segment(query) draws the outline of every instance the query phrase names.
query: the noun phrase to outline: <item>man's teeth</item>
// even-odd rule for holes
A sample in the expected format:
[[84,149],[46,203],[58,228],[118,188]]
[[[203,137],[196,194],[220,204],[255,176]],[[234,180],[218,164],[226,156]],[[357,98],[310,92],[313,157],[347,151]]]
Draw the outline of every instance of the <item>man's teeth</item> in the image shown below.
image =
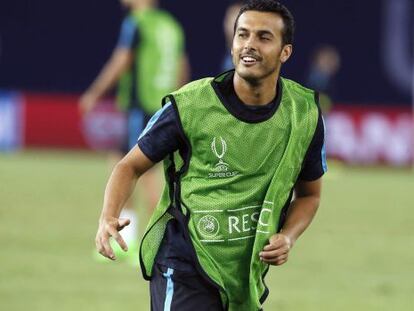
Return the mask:
[[248,62],[254,62],[257,60],[252,57],[243,57],[242,60]]

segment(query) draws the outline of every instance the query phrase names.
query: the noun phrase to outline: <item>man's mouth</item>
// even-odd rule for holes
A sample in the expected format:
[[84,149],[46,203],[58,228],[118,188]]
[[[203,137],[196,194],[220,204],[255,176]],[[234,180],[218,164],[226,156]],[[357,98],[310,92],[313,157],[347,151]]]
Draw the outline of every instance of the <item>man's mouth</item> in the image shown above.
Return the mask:
[[260,60],[257,56],[249,55],[242,55],[241,58],[242,63],[245,65],[253,65],[260,61]]

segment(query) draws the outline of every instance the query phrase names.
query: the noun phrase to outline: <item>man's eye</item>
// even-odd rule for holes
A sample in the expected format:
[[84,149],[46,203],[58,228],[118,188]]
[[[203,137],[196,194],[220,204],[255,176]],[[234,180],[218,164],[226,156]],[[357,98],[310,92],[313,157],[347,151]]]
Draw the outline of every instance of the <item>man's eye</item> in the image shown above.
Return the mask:
[[243,33],[239,33],[238,36],[239,38],[243,38],[247,37],[247,34]]

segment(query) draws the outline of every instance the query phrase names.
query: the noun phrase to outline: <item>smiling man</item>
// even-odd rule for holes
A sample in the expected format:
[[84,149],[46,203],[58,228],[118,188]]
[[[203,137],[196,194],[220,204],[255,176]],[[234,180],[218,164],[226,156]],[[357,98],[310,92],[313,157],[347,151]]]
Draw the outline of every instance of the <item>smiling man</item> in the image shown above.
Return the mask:
[[126,219],[119,219],[119,211],[131,192],[137,179],[158,161],[164,160],[166,186],[160,202],[151,219],[141,245],[141,266],[144,277],[150,281],[151,302],[152,310],[228,310],[241,311],[261,310],[268,293],[263,279],[271,264],[277,266],[285,263],[295,242],[312,221],[319,205],[322,176],[326,170],[324,150],[324,128],[316,93],[292,81],[279,76],[281,65],[288,60],[292,52],[294,21],[290,12],[278,2],[269,0],[252,0],[242,7],[235,23],[232,55],[235,68],[214,78],[205,78],[191,83],[164,98],[163,107],[152,119],[138,140],[137,144],[115,168],[107,186],[96,242],[98,251],[107,258],[116,259],[108,241],[111,236],[126,250],[127,246],[118,232],[130,222]]

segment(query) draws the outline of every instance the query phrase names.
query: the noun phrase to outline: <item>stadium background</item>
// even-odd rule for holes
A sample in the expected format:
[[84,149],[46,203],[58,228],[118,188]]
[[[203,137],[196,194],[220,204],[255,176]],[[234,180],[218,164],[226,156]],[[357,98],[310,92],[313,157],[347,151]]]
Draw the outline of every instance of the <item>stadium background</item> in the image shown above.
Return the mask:
[[[89,149],[102,150],[114,143],[122,131],[122,117],[114,112],[108,99],[90,120],[83,120],[78,114],[76,104],[79,95],[92,80],[108,57],[116,41],[123,12],[118,1],[18,1],[0,2],[0,155],[0,308],[7,310],[109,310],[115,308],[148,310],[147,286],[133,268],[125,264],[97,265],[91,256],[98,212],[101,205],[103,189],[108,174],[104,154]],[[284,1],[297,20],[294,56],[283,69],[284,76],[304,83],[312,51],[321,44],[329,44],[337,48],[341,56],[341,68],[337,76],[334,109],[328,117],[328,151],[333,160],[326,178],[323,202],[315,222],[296,246],[288,265],[271,270],[268,282],[272,290],[266,310],[411,310],[414,303],[411,293],[414,289],[412,224],[414,220],[412,188],[414,184],[410,166],[413,160],[412,92],[414,60],[414,4],[408,0],[331,1],[315,0],[311,1]],[[160,1],[161,6],[172,12],[184,26],[193,79],[217,74],[225,49],[222,24],[225,8],[230,1],[203,1]]]

